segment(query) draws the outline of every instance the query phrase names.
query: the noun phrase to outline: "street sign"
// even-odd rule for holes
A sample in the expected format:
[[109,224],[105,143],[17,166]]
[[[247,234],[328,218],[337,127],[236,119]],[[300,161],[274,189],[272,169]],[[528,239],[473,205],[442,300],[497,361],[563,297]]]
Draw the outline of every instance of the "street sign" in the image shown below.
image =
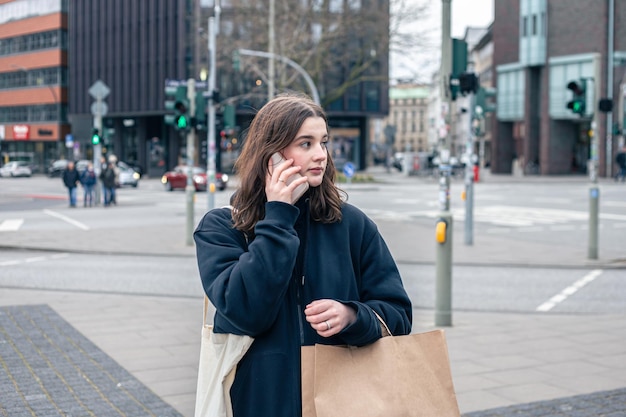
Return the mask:
[[344,175],[348,178],[352,178],[354,176],[355,172],[355,168],[354,164],[350,162],[346,162],[344,165],[343,170]]
[[65,145],[68,149],[72,148],[74,144],[73,139],[73,135],[71,134],[66,134],[65,139]]
[[109,87],[103,82],[100,80],[98,80],[90,87],[88,91],[90,95],[94,98],[99,99],[103,99],[107,97],[109,95],[110,91]]
[[91,108],[91,112],[93,116],[105,116],[108,112],[108,104],[102,101],[97,101],[92,103]]

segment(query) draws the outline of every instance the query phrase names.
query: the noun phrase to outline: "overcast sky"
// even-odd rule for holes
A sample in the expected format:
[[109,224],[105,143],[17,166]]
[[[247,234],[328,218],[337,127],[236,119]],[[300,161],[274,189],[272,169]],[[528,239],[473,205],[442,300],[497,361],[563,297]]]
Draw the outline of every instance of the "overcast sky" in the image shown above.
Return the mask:
[[[432,43],[437,46],[435,53],[429,51],[423,55],[418,53],[410,56],[403,55],[399,57],[394,54],[391,55],[391,78],[413,77],[416,71],[420,73],[421,81],[429,81],[429,76],[439,68],[439,57],[432,59],[433,55],[440,54],[439,46],[441,42],[441,16],[442,4],[441,0],[428,0],[430,7],[430,14],[425,24],[431,31]],[[451,0],[452,11],[451,18],[451,36],[455,38],[463,38],[466,27],[487,27],[493,20],[493,0]]]

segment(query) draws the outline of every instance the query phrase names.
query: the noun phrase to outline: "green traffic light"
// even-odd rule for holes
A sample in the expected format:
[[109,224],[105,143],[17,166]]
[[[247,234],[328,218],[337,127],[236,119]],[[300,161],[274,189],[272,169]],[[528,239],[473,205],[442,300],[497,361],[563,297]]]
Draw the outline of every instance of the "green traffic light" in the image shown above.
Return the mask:
[[100,139],[99,135],[95,134],[92,137],[92,144],[94,145],[98,145],[100,143]]
[[582,111],[582,103],[578,101],[575,101],[573,104],[573,111],[577,113]]
[[177,120],[177,128],[180,129],[186,129],[188,125],[187,120],[187,119],[185,116],[181,115]]

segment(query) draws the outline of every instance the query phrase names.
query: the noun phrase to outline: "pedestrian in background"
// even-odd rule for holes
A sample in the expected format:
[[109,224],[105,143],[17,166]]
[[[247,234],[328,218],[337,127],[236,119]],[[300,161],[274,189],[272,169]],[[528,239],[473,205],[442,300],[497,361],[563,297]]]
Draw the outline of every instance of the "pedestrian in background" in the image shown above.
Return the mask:
[[[102,197],[102,201],[103,205],[105,201],[105,197],[106,193],[104,184],[102,180],[102,174],[106,169],[108,164],[105,156],[101,156],[99,164],[100,169],[100,173],[98,177],[100,184]],[[99,200],[98,205],[100,202]]]
[[80,181],[83,187],[84,191],[84,207],[92,207],[94,203],[94,186],[96,185],[97,181],[96,175],[91,161],[87,166],[86,170],[82,173],[80,177]]
[[78,171],[76,170],[74,162],[70,161],[67,166],[63,174],[63,182],[65,186],[68,190],[69,196],[69,207],[76,207],[76,192],[77,185],[80,179]]
[[115,171],[113,165],[113,163],[109,162],[104,170],[100,173],[100,178],[103,184],[104,194],[104,206],[107,207],[113,202],[112,197],[113,199],[116,184],[115,179],[116,181]]
[[[329,138],[327,117],[321,107],[308,98],[300,95],[281,95],[267,103],[253,119],[236,166],[241,182],[232,199],[233,208],[213,209],[204,216],[194,234],[199,270],[204,290],[216,309],[214,332],[253,336],[254,341],[238,365],[230,395],[234,417],[301,417],[301,346],[319,344],[363,346],[372,343],[382,336],[381,325],[374,312],[380,315],[394,335],[405,335],[411,332],[412,308],[395,263],[375,224],[360,210],[346,202],[347,195],[335,186],[335,167],[327,147]],[[309,186],[302,196],[295,194],[305,183]]]
[[110,203],[116,205],[116,190],[119,185],[119,169],[117,165],[118,158],[113,154],[109,156],[108,161],[111,165],[112,164],[115,175],[115,185],[112,189],[110,201]]
[[622,182],[624,182],[626,178],[626,145],[622,147],[622,148],[617,154],[615,160],[619,168],[616,176],[615,179],[617,182],[620,178]]

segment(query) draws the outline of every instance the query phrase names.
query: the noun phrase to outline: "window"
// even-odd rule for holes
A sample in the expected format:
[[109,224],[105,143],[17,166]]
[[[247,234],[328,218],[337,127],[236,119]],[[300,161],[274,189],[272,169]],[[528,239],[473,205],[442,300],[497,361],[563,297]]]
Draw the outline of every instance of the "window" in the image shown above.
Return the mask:
[[537,35],[537,15],[533,15],[532,18],[532,35],[535,36]]
[[526,37],[527,35],[527,20],[528,22],[527,16],[524,16],[522,22],[521,29],[522,33],[522,37]]

